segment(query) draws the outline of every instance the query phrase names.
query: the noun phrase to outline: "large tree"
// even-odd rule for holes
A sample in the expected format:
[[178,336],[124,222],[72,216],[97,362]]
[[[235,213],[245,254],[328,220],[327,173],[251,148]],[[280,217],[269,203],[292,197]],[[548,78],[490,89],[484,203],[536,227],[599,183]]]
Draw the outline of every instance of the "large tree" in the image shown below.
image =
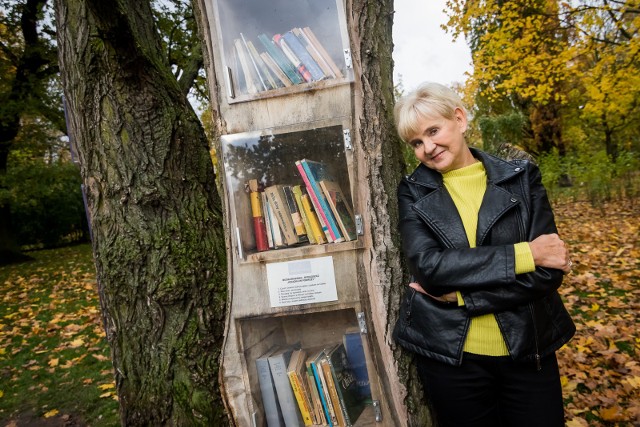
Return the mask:
[[206,139],[197,117],[172,73],[155,26],[149,2],[104,0],[56,0],[56,16],[62,78],[68,107],[69,133],[77,149],[86,190],[104,324],[112,355],[122,423],[126,425],[219,425],[227,422],[217,380],[219,351],[223,336],[226,307],[226,244],[222,226],[222,211]]

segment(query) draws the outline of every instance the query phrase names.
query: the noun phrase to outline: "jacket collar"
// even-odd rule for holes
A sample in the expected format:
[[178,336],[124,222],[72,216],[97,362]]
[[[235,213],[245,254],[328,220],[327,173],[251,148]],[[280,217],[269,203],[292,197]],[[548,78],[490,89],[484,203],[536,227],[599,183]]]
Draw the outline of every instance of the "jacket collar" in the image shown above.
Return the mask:
[[[474,157],[482,162],[487,174],[488,183],[498,184],[509,179],[518,174],[524,169],[522,167],[489,154],[477,149],[469,147]],[[412,182],[434,188],[441,186],[443,181],[442,174],[421,164],[420,164],[411,175],[406,178]]]

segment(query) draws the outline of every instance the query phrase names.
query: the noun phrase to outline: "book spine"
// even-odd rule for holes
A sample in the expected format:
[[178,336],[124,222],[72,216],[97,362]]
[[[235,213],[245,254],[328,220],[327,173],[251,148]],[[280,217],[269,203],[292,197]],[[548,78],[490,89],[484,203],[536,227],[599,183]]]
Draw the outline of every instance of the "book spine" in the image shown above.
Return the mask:
[[332,403],[335,413],[336,418],[340,426],[350,426],[350,423],[347,424],[344,413],[344,403],[340,400],[332,371],[327,359],[322,362],[322,367],[327,386]]
[[[318,244],[322,244],[327,242],[326,236],[322,226],[313,208],[312,203],[308,194],[303,194],[301,198],[303,209],[308,218],[312,233]],[[326,227],[323,228],[328,231]]]
[[268,68],[260,56],[256,49],[254,45],[251,41],[247,41],[246,43],[249,51],[256,67],[257,71],[261,76],[265,84],[267,90],[279,88],[276,82],[272,76]]
[[328,385],[327,380],[325,377],[324,370],[322,366],[323,362],[322,360],[318,362],[317,367],[320,373],[320,379],[322,384],[324,395],[328,410],[330,419],[332,424],[336,426],[341,426],[336,415],[336,409],[333,405],[330,391]]
[[267,240],[269,248],[274,248],[273,235],[273,231],[270,218],[270,210],[266,196],[264,192],[260,192],[262,203],[264,215]]
[[286,42],[281,34],[275,34],[272,38],[275,44],[279,46],[282,50],[285,55],[294,66],[299,74],[301,75],[306,82],[312,82],[313,78],[311,74],[305,65],[300,60],[295,54],[291,48]]
[[329,406],[330,402],[327,402],[325,392],[323,385],[322,377],[322,373],[316,363],[312,361],[311,365],[316,385],[320,398],[322,405],[325,418],[330,427],[334,426],[331,415],[329,411]]
[[295,372],[288,372],[288,375],[294,395],[301,413],[303,421],[305,426],[310,426],[314,424],[311,415],[309,411],[309,406],[305,398],[302,386]]
[[337,223],[346,241],[355,240],[357,239],[352,212],[352,209],[348,206],[346,198],[339,187],[335,182],[321,180],[319,183],[331,208]]
[[266,52],[261,52],[260,55],[264,62],[273,74],[275,78],[277,78],[281,83],[280,87],[287,87],[292,85],[291,81],[275,62],[271,56]]
[[310,395],[311,401],[313,406],[317,424],[322,425],[326,425],[327,423],[325,418],[321,400],[318,392],[318,388],[315,383],[315,379],[311,365],[307,365],[307,378],[309,386]]
[[240,39],[235,39],[234,43],[238,57],[244,77],[245,82],[247,91],[249,94],[253,94],[257,92],[254,80],[250,66],[248,57],[248,52],[245,52],[244,47]]
[[299,242],[299,240],[296,234],[291,216],[280,188],[276,185],[264,189],[267,196],[271,208],[274,213],[281,230],[285,238],[287,245],[293,245]]
[[262,207],[260,191],[250,191],[250,199],[253,221],[256,244],[256,249],[259,251],[265,251],[269,249],[268,244],[266,226]]
[[314,244],[318,243],[313,230],[306,211],[302,202],[302,194],[300,186],[296,185],[291,187],[292,194],[298,210],[307,236],[309,240],[309,243]]
[[285,32],[282,37],[287,45],[301,62],[305,65],[311,75],[313,81],[318,81],[323,79],[326,77],[323,71],[300,41],[292,31]]
[[260,34],[258,38],[265,48],[266,50],[276,63],[290,80],[294,84],[299,84],[304,82],[304,80],[298,73],[294,66],[287,58],[279,47],[275,44],[264,34]]
[[276,392],[268,360],[267,358],[258,358],[256,361],[256,366],[263,404],[265,412],[265,417],[269,427],[274,427],[284,426],[284,422],[281,409],[277,399]]
[[286,202],[290,212],[294,226],[295,232],[298,237],[304,239],[308,239],[306,231],[304,224],[302,220],[302,216],[294,197],[291,186],[283,186],[283,191],[285,196]]
[[268,88],[263,77],[260,72],[259,68],[250,50],[246,40],[243,34],[244,33],[240,33],[241,40],[244,47],[246,51],[249,61],[253,67],[252,70],[255,71],[255,77],[256,75],[260,84],[259,90],[267,90]]
[[328,242],[334,242],[334,235],[329,227],[327,222],[326,217],[322,209],[319,199],[315,193],[310,181],[306,174],[305,169],[300,161],[296,161],[296,165],[305,185],[307,189],[308,194],[317,215],[323,231],[325,235]]
[[344,241],[344,240],[334,219],[332,211],[325,198],[318,182],[316,181],[312,172],[304,158],[301,162],[308,180],[311,186],[321,208],[321,214],[327,225],[333,240],[336,243]]
[[337,78],[342,78],[343,75],[340,69],[336,64],[310,28],[311,27],[304,27],[302,30],[307,36],[309,40],[313,43],[314,47],[321,53],[323,57],[329,65]]
[[268,358],[272,376],[277,396],[286,426],[289,427],[299,426],[302,422],[301,415],[297,406],[286,370],[288,362],[287,356],[283,354],[279,354]]
[[308,38],[306,34],[299,28],[294,28],[292,31],[298,38],[302,44],[311,55],[316,62],[320,67],[325,75],[330,78],[335,78],[336,76],[329,65],[319,52],[311,42]]

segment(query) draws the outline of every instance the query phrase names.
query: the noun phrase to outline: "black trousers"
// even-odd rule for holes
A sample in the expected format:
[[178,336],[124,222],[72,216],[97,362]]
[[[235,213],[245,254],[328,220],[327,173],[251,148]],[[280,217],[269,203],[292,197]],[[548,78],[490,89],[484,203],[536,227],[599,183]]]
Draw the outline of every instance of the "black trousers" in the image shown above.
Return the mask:
[[514,362],[509,356],[503,357],[482,356],[465,353],[461,366],[452,366],[421,356],[417,356],[417,367],[420,378],[434,410],[438,427],[564,427],[564,414],[561,385],[557,361],[555,354],[542,359],[542,369],[538,371],[534,362]]

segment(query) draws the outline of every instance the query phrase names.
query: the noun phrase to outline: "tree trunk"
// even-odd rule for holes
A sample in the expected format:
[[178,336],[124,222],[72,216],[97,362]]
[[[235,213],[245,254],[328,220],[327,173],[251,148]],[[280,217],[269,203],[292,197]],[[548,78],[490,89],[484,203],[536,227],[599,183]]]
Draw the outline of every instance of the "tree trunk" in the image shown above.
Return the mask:
[[227,421],[218,385],[218,357],[223,336],[226,307],[226,257],[221,204],[203,129],[164,59],[154,27],[149,3],[132,0],[56,0],[58,42],[64,89],[68,105],[70,135],[75,141],[87,195],[102,310],[107,339],[110,343],[122,425],[224,425]]
[[360,205],[366,207],[367,214],[364,219],[368,232],[364,234],[372,239],[371,250],[364,255],[362,269],[371,276],[359,282],[375,284],[363,293],[369,295],[369,312],[376,329],[368,334],[370,339],[377,341],[371,348],[380,350],[374,356],[378,361],[379,366],[389,366],[390,361],[396,364],[382,373],[381,381],[389,399],[394,401],[394,408],[407,408],[409,413],[391,413],[396,425],[432,426],[431,417],[422,394],[422,389],[411,361],[412,356],[393,344],[391,335],[397,316],[400,301],[408,281],[408,273],[401,261],[399,235],[397,230],[398,218],[396,192],[398,183],[404,172],[405,167],[402,151],[402,143],[395,130],[393,118],[394,93],[392,49],[393,0],[354,0],[348,4],[350,32],[353,50],[353,62],[360,80],[355,82],[356,101],[355,106],[356,116],[354,121],[362,150],[359,154],[358,169],[359,185],[369,189],[368,197]]

